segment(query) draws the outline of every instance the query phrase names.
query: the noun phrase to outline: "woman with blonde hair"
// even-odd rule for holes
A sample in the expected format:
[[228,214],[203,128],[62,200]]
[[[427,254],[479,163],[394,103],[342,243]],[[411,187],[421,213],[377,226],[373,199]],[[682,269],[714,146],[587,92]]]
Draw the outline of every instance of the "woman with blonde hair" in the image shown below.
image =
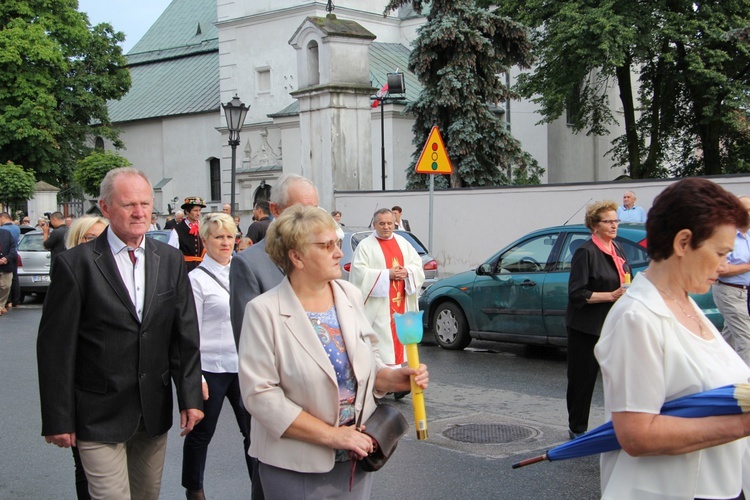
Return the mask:
[[424,364],[419,369],[387,367],[380,358],[376,335],[364,314],[363,299],[358,288],[341,279],[341,241],[337,234],[338,225],[330,215],[320,208],[295,205],[288,208],[270,225],[265,239],[267,254],[287,275],[281,284],[249,302],[245,310],[240,339],[240,383],[244,402],[252,417],[250,454],[259,459],[259,474],[266,499],[311,498],[370,498],[372,474],[355,465],[375,449],[373,441],[356,426],[358,419],[365,423],[376,407],[374,397],[410,389],[411,374],[420,387],[427,388],[428,374]]
[[108,220],[99,216],[88,215],[75,219],[72,223],[67,233],[66,242],[66,248],[69,249],[86,242],[91,241],[100,235],[109,224]]
[[196,308],[200,338],[200,348],[204,398],[204,418],[185,438],[183,447],[182,484],[186,491],[186,497],[191,500],[200,500],[205,498],[203,486],[208,447],[213,437],[225,398],[231,404],[244,442],[243,453],[249,475],[251,475],[251,463],[247,453],[249,434],[245,410],[242,404],[238,374],[238,355],[230,320],[229,273],[235,242],[236,225],[231,215],[224,213],[210,213],[202,217],[199,228],[199,234],[206,252],[202,262],[189,273]]

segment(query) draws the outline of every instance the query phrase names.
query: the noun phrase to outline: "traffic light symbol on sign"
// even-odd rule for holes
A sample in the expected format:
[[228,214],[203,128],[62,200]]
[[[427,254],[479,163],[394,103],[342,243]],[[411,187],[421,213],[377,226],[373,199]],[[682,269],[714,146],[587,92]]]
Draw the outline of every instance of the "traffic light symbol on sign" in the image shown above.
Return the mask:
[[434,126],[429,135],[416,166],[416,173],[433,174],[449,174],[453,172],[453,168],[443,141],[438,128]]

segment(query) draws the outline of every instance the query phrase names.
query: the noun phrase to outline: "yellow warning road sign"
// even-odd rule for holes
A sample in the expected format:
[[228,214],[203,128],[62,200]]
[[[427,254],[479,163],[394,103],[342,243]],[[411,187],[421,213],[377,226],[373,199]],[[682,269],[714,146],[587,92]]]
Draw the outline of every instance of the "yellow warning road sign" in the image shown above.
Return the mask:
[[444,143],[437,126],[433,126],[423,150],[416,165],[416,172],[426,174],[449,174],[453,172],[453,168],[446,150]]

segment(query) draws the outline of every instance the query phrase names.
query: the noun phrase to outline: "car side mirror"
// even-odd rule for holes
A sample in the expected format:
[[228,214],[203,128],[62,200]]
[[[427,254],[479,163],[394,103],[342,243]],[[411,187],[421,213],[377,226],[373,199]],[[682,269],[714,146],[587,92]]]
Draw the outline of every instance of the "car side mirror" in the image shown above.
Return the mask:
[[490,275],[492,274],[492,270],[490,264],[484,263],[486,264],[481,264],[477,269],[477,271],[476,271],[478,275]]

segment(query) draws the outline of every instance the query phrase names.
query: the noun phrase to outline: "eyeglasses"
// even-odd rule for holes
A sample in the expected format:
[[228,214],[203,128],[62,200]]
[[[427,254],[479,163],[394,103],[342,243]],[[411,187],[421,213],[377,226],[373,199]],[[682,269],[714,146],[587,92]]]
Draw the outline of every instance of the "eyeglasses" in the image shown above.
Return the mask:
[[619,225],[621,222],[621,220],[617,219],[608,219],[606,220],[601,220],[598,222],[603,223],[609,225]]
[[336,240],[330,240],[326,242],[312,242],[312,244],[319,246],[325,250],[330,253],[334,251],[334,247],[338,247],[340,249],[342,245],[342,239],[338,239]]

